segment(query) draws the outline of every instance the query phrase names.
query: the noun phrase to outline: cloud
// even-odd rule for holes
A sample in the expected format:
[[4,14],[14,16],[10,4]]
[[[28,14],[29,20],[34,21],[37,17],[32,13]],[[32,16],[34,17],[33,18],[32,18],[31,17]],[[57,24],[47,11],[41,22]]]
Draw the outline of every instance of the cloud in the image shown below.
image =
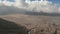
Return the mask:
[[15,0],[15,2],[11,2],[4,0],[6,1],[0,1],[0,14],[7,13],[5,14],[14,13],[18,13],[22,12],[29,11],[42,12],[40,11],[47,13],[59,13],[60,12],[60,8],[56,5],[58,4],[53,4],[52,2],[48,1],[45,0],[45,1],[40,0],[42,1],[35,1],[25,0],[27,1],[21,0]]
[[30,4],[28,8],[32,10],[30,11],[35,11],[40,12],[41,11],[49,13],[55,13],[59,10],[58,9],[57,5],[53,4],[52,2],[46,1],[32,1],[34,2],[30,2]]
[[59,10],[59,14],[60,12],[60,6],[58,10]]

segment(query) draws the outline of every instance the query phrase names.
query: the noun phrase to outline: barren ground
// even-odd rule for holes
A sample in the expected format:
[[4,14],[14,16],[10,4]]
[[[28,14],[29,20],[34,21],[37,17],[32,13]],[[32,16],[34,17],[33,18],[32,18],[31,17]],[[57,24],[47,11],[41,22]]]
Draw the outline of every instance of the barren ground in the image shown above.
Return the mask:
[[[30,31],[30,34],[42,34],[42,33],[39,33],[42,32],[41,30],[44,30],[43,34],[45,34],[45,33],[48,34],[49,33],[49,34],[52,34],[55,33],[56,28],[58,28],[57,31],[58,31],[58,34],[59,34],[60,30],[58,30],[60,28],[60,17],[52,17],[52,16],[33,16],[33,15],[24,15],[24,14],[13,14],[13,15],[4,15],[4,16],[0,16],[0,18],[6,19],[5,20],[9,20],[9,21],[12,21],[15,22],[17,24],[20,25],[20,24],[28,28],[28,29],[34,28],[34,29],[33,29]],[[56,24],[56,25],[53,25],[53,24]],[[35,28],[36,27],[36,28]],[[38,32],[38,33],[37,33]]]

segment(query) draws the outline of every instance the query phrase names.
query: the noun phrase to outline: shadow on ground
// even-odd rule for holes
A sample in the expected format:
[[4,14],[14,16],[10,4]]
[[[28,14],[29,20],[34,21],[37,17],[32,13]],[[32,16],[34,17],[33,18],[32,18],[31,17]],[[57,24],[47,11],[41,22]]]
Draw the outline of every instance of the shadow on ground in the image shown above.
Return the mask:
[[28,31],[26,27],[24,26],[19,25],[21,26],[19,26],[13,22],[5,20],[1,18],[0,19],[0,34],[28,34]]

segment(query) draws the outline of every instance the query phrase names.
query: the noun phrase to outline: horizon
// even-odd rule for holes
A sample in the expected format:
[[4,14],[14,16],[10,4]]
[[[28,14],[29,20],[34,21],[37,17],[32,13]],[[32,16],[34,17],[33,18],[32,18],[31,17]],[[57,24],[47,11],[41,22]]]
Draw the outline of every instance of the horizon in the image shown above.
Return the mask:
[[[60,6],[59,7],[57,3],[58,1],[56,0],[55,1],[54,0],[49,0],[47,1],[45,0],[45,1],[43,1],[41,0],[41,1],[35,0],[34,2],[33,0],[29,1],[28,0],[24,1],[24,0],[15,0],[15,2],[12,1],[12,0],[7,1],[6,0],[2,2],[0,1],[0,6],[1,8],[0,8],[0,13],[3,14],[5,12],[5,13],[16,13],[16,12],[19,13],[19,12],[32,11],[32,12],[41,12],[41,11],[45,13],[60,13]],[[4,7],[4,6],[7,6],[7,7]],[[56,2],[55,4],[54,2]],[[53,1],[54,1],[54,2]],[[57,2],[56,1],[57,1]],[[8,8],[7,7],[8,7]],[[22,9],[22,10],[21,10]],[[24,11],[23,11],[24,10]]]

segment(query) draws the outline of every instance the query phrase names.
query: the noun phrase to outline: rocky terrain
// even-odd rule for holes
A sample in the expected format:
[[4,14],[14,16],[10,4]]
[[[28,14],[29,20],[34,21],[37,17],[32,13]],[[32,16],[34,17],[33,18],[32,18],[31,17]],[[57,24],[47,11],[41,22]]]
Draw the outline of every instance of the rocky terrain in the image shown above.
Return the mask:
[[60,17],[55,16],[57,17],[53,16],[41,16],[43,15],[39,16],[30,15],[20,14],[15,14],[11,15],[1,15],[0,18],[2,18],[6,20],[11,21],[18,25],[19,27],[21,25],[26,27],[29,31],[28,33],[31,34],[60,34]]

